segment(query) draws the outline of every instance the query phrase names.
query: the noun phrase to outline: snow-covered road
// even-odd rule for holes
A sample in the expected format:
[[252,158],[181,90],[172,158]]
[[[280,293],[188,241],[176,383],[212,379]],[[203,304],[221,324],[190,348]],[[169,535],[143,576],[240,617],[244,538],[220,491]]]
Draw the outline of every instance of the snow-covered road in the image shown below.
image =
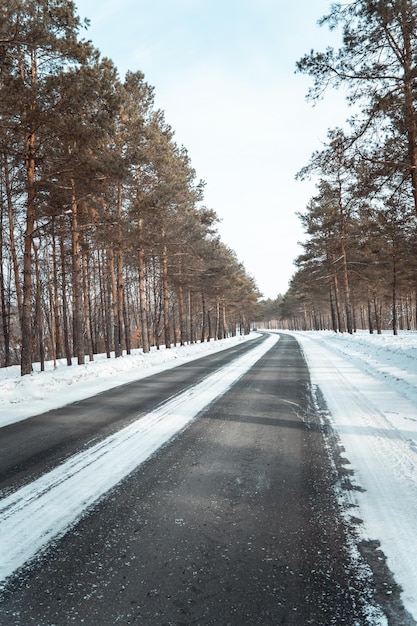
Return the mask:
[[402,599],[406,608],[417,622],[417,338],[415,334],[405,334],[395,337],[389,335],[377,336],[358,334],[352,337],[330,333],[290,333],[295,335],[302,346],[312,377],[312,382],[322,393],[330,414],[330,421],[339,436],[344,449],[343,456],[350,461],[349,469],[353,470],[351,481],[358,489],[349,492],[350,505],[353,499],[357,507],[349,509],[349,514],[365,521],[361,528],[362,539],[379,541],[387,559],[388,566],[403,589]]

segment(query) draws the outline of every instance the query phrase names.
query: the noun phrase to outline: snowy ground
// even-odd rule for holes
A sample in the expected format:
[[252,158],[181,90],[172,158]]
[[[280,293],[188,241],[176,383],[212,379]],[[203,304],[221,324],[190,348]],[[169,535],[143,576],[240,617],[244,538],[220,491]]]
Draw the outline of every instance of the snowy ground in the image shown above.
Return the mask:
[[[350,492],[353,515],[364,520],[361,532],[364,539],[379,540],[390,569],[403,589],[402,599],[406,608],[417,621],[417,333],[370,335],[362,332],[352,336],[329,333],[294,333],[301,345],[310,369],[313,384],[324,396],[333,426],[338,433],[344,449],[343,456],[347,458],[354,473],[351,480],[360,489]],[[20,378],[18,368],[0,369],[0,427],[107,389],[202,356],[208,351],[223,349],[247,338],[239,338],[153,352],[149,355],[137,354],[117,360],[97,357],[96,361],[81,367],[60,364],[57,369]]]
[[417,623],[417,333],[372,335],[364,333],[338,335],[328,332],[293,333],[301,345],[311,373],[313,385],[320,388],[329,410],[331,423],[338,434],[344,450],[342,455],[351,462],[346,466],[354,471],[351,481],[358,489],[347,493],[354,507],[349,509],[351,515],[364,521],[360,528],[363,539],[380,541],[388,566],[403,589],[402,598],[405,607]]

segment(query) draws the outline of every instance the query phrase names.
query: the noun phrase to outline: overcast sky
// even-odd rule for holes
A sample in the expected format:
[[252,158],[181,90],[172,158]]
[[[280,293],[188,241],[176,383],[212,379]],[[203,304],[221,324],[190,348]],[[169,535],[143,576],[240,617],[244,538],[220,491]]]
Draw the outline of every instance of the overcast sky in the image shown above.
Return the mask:
[[339,94],[331,93],[315,107],[305,101],[310,79],[295,72],[295,62],[312,49],[321,50],[338,40],[327,28],[317,26],[317,20],[329,11],[329,0],[143,0],[75,0],[81,18],[89,17],[91,24],[85,35],[106,56],[113,60],[122,78],[128,70],[144,72],[147,83],[155,87],[156,107],[165,110],[166,119],[175,132],[176,143],[187,149],[198,178],[206,181],[204,204],[215,210],[221,220],[218,229],[222,239],[234,251],[265,297],[274,298],[287,290],[289,281],[295,270],[293,261],[302,250],[296,242],[306,239],[295,212],[304,210],[315,190],[313,182],[296,182],[293,177],[308,161],[313,151],[320,148],[329,128],[343,125],[348,113]]

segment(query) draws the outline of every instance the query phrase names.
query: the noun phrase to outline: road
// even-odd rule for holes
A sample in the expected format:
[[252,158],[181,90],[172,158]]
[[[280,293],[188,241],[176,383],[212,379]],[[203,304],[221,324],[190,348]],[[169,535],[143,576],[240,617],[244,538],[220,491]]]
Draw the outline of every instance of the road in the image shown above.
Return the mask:
[[[292,625],[371,624],[373,591],[350,547],[351,532],[340,516],[334,492],[337,470],[329,457],[326,438],[311,402],[309,374],[295,338],[283,334],[278,343],[223,395],[209,405],[190,426],[117,485],[68,532],[50,545],[46,553],[10,578],[0,594],[0,623],[4,626],[88,624],[104,626],[116,624],[175,625]],[[62,463],[81,448],[106,437],[200,380],[257,345],[250,342],[44,415],[1,429],[0,488],[7,494]]]

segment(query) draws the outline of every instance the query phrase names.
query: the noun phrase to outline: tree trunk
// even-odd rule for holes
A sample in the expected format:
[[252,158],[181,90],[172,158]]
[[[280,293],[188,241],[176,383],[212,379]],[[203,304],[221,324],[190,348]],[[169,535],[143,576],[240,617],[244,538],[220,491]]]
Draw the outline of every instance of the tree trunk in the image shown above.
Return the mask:
[[84,314],[86,338],[90,363],[94,360],[93,345],[91,325],[90,298],[88,264],[88,251],[82,251],[82,286],[83,292]]
[[34,324],[35,332],[38,342],[38,347],[40,366],[40,371],[45,371],[45,349],[44,344],[43,323],[41,295],[41,283],[39,267],[39,262],[38,249],[33,242],[33,246],[35,263],[36,291],[36,298],[35,319]]
[[330,309],[331,313],[332,327],[333,331],[337,333],[338,330],[337,313],[333,296],[333,292],[332,285],[330,285],[329,289]]
[[374,288],[373,293],[374,312],[375,314],[375,321],[377,329],[377,333],[380,334],[382,333],[381,312],[379,304],[378,306],[376,291]]
[[49,260],[49,254],[48,251],[46,256],[47,272],[47,284],[48,292],[49,310],[49,314],[47,317],[50,330],[50,341],[54,368],[55,370],[57,365],[56,352],[55,322],[54,317],[54,300],[53,287],[51,279],[50,265]]
[[180,335],[180,345],[183,346],[186,341],[186,330],[184,306],[184,297],[182,281],[182,268],[181,257],[179,257],[178,268],[179,275],[178,298],[179,317]]
[[216,335],[217,339],[222,339],[224,334],[223,327],[222,306],[219,298],[217,298],[216,309]]
[[65,249],[63,227],[61,223],[60,234],[60,253],[62,277],[62,307],[63,329],[64,342],[66,358],[68,367],[72,365],[72,352],[70,346],[68,316],[69,311],[67,299],[67,278],[65,254]]
[[162,236],[164,241],[163,245],[162,258],[162,270],[163,292],[163,300],[164,322],[164,331],[165,345],[167,349],[171,348],[170,322],[169,309],[169,301],[168,278],[168,270],[167,253],[167,249],[165,241],[165,234],[163,231]]
[[335,306],[337,317],[338,331],[342,333],[342,322],[341,315],[340,302],[339,289],[338,282],[338,278],[336,273],[334,273],[333,276],[333,282],[335,298]]
[[208,332],[207,342],[208,341],[210,341],[213,335],[212,329],[211,310],[210,308],[207,313]]
[[22,301],[23,303],[19,266],[16,249],[15,238],[15,229],[13,215],[13,207],[11,186],[7,155],[3,153],[3,166],[5,186],[8,217],[9,237],[15,285],[19,320],[21,326],[22,314]]
[[[29,129],[28,116],[29,110],[36,111],[36,101],[32,100],[29,106],[25,106],[22,116],[25,128],[25,161],[27,192],[26,221],[24,240],[23,269],[23,293],[21,327],[22,332],[21,351],[21,375],[31,374],[32,368],[32,331],[31,316],[32,294],[32,248],[35,220],[35,155],[36,139],[34,131]],[[37,53],[33,50],[31,58],[31,80],[33,89],[37,83]],[[21,63],[20,70],[23,80],[25,80],[25,69]]]
[[393,334],[396,335],[398,334],[398,329],[397,306],[397,264],[396,245],[394,241],[393,246],[392,259],[393,263],[392,292],[392,326]]
[[117,240],[116,255],[117,305],[118,326],[119,334],[120,356],[123,354],[123,339],[124,331],[123,333],[124,319],[124,292],[123,269],[123,254],[122,227],[121,223],[122,217],[122,184],[118,182],[117,219]]
[[0,228],[0,287],[1,309],[2,325],[4,344],[4,361],[3,365],[7,368],[10,364],[10,344],[9,319],[8,309],[10,308],[6,304],[4,269],[3,256],[4,245],[3,238],[3,215],[4,211],[3,204],[1,201]]
[[189,290],[189,312],[190,334],[190,342],[191,344],[195,343],[195,335],[194,314],[194,308],[193,295],[192,290]]
[[346,246],[345,242],[346,236],[345,211],[342,203],[341,184],[339,181],[339,208],[341,220],[341,230],[340,245],[343,267],[343,279],[345,300],[346,320],[346,326],[349,334],[353,334],[353,320],[351,299],[348,267]]
[[206,329],[206,314],[207,316],[206,307],[204,293],[201,293],[202,309],[202,315],[201,336],[201,343],[203,343],[206,339],[207,330]]
[[[52,260],[53,282],[53,315],[55,334],[55,357],[59,359],[63,356],[62,338],[60,320],[59,294],[58,293],[58,269],[56,245],[55,228],[55,221],[53,217],[52,222]],[[62,219],[61,221],[61,228],[62,226]]]
[[115,272],[114,255],[113,249],[110,244],[108,251],[108,265],[111,293],[111,305],[113,325],[113,337],[115,356],[117,358],[122,356],[121,344],[120,341],[120,334],[119,319],[117,307],[117,288]]
[[228,330],[226,312],[226,305],[224,301],[223,300],[222,309],[223,329],[223,338],[226,338],[228,335]]
[[[127,355],[131,355],[131,340],[130,331],[131,327],[130,312],[129,302],[128,300],[129,286],[127,283],[126,288],[127,289],[123,289],[123,320],[125,336],[126,351]],[[126,284],[127,282],[127,275],[125,278]]]
[[[99,256],[99,274],[101,307],[103,328],[104,341],[107,359],[111,358],[110,338],[111,336],[111,321],[110,304],[109,291],[107,287],[108,280],[105,274],[105,270],[106,264],[104,259],[100,262],[100,254]],[[104,251],[102,251],[102,256],[104,257]]]
[[119,337],[120,353],[121,357],[123,353],[124,321],[124,294],[123,271],[123,257],[122,253],[121,248],[117,251],[117,258],[116,256],[117,265],[117,269],[116,273],[117,281],[116,288],[117,286],[117,308],[118,321]]
[[32,292],[32,248],[35,218],[35,160],[34,156],[35,146],[35,135],[32,133],[28,133],[25,140],[26,160],[27,192],[27,203],[26,224],[24,240],[23,271],[23,292],[22,315],[21,325],[22,329],[21,368],[21,376],[32,373],[32,323],[31,314]]
[[[153,266],[153,278],[152,282],[153,296],[153,326],[154,342],[157,349],[159,350],[160,338],[160,323],[162,315],[162,308],[160,292],[161,290],[161,286],[158,281],[156,262],[154,257],[152,262]],[[150,295],[151,286],[148,278],[148,285],[149,301],[151,300]]]
[[71,186],[72,194],[71,201],[72,223],[72,261],[73,265],[72,270],[73,304],[73,329],[74,335],[73,339],[74,347],[74,353],[77,359],[79,365],[85,364],[85,356],[83,336],[84,328],[81,282],[81,269],[79,233],[78,214],[78,204],[76,199],[75,180],[71,178]]
[[407,293],[406,300],[406,323],[407,331],[411,331],[412,329],[412,310],[411,295]]
[[367,307],[368,317],[369,333],[372,334],[373,334],[374,331],[373,324],[372,316],[371,299],[368,291],[368,296]]
[[414,103],[414,92],[415,70],[413,63],[415,55],[415,50],[413,50],[412,35],[410,28],[410,20],[405,5],[401,9],[401,24],[404,44],[403,55],[404,70],[403,81],[404,103],[404,114],[407,133],[408,150],[410,165],[410,170],[411,184],[415,211],[417,214],[417,128],[416,113]]
[[142,239],[143,225],[143,219],[139,217],[138,224],[138,237],[139,241],[138,256],[138,267],[139,289],[139,297],[140,317],[142,340],[142,348],[144,353],[148,353],[150,351],[148,326],[146,298],[145,281],[144,277],[145,267],[144,268],[145,263]]
[[[93,348],[93,354],[97,354],[103,352],[102,343],[99,339],[102,335],[103,324],[99,324],[102,320],[102,313],[101,308],[99,305],[99,286],[100,278],[99,274],[100,258],[100,251],[97,250],[92,253],[93,257],[93,260],[89,278],[90,284],[90,312],[91,320],[90,320],[92,344]],[[90,260],[91,258],[91,251],[90,253]]]

